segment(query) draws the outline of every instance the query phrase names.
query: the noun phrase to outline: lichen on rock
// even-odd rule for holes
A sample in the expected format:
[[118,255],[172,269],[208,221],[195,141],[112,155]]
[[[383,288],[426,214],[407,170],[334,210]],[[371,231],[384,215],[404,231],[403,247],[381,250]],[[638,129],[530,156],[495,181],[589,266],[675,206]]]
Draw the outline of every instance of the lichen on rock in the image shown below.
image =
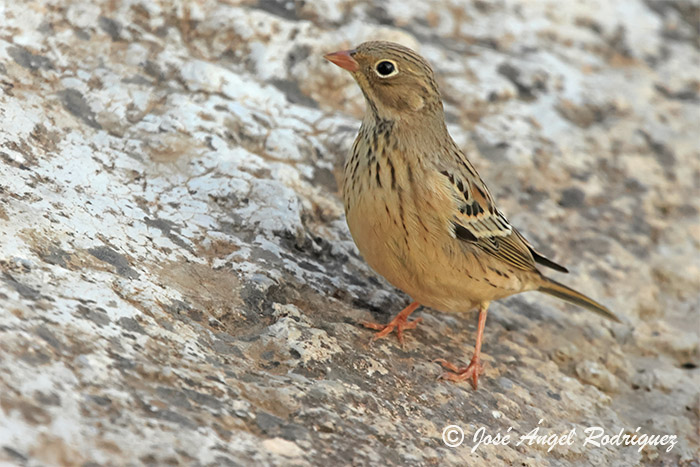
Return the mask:
[[[684,1],[492,2],[285,2],[269,1],[125,2],[53,0],[4,4],[0,14],[0,461],[21,465],[140,464],[252,465],[403,464],[508,464],[527,460],[534,465],[691,463],[699,458],[700,380],[700,149],[697,132],[700,112],[700,48],[696,6]],[[566,280],[628,318],[619,326],[533,292],[492,304],[483,347],[486,370],[475,393],[469,385],[434,381],[441,371],[434,358],[468,361],[477,319],[423,308],[421,326],[407,334],[405,349],[392,338],[368,344],[371,334],[360,321],[388,321],[409,299],[367,268],[348,234],[338,193],[340,170],[364,111],[361,94],[350,78],[323,60],[322,54],[371,39],[395,40],[415,48],[433,64],[443,95],[450,131],[463,146],[511,220],[537,246],[573,271]],[[525,434],[539,426],[549,434],[577,429],[578,441],[567,447],[473,445],[477,429]],[[583,446],[583,430],[592,426],[678,436],[676,447]],[[460,425],[467,436],[460,447],[446,447],[441,434],[447,425]]]

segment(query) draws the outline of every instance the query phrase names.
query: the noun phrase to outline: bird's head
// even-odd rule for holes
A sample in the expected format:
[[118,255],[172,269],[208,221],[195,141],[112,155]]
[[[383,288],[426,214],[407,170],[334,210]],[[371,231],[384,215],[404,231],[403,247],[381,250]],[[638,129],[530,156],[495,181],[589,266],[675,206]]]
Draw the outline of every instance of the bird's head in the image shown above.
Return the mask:
[[323,56],[329,61],[350,72],[360,87],[366,99],[368,110],[375,118],[387,120],[409,120],[419,117],[423,118],[435,113],[442,118],[442,103],[432,69],[424,59],[409,48],[390,42],[373,41],[362,43],[355,49],[335,52]]

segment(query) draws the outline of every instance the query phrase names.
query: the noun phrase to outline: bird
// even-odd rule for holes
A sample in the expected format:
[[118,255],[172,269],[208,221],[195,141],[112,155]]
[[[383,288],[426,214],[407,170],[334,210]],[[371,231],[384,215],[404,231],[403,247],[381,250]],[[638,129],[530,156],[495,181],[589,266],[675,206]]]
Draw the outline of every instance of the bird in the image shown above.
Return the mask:
[[477,336],[473,355],[467,367],[459,367],[442,358],[434,360],[446,370],[438,378],[455,382],[469,380],[475,391],[484,368],[481,359],[481,350],[489,303],[525,291],[539,291],[582,307],[617,322],[619,318],[606,307],[579,292],[543,275],[538,268],[546,267],[562,273],[569,270],[539,253],[510,222],[496,205],[494,198],[473,165],[452,138],[447,128],[441,95],[432,68],[426,60],[413,50],[397,43],[369,40],[352,49],[325,54],[324,58],[350,73],[365,97],[365,114],[343,169],[342,195],[348,228],[359,251],[371,268],[413,300],[386,325],[364,321],[363,326],[377,331],[372,340],[383,338],[395,331],[402,345],[404,330],[416,328],[422,318],[410,321],[409,316],[421,305],[445,312],[465,313],[478,308]]

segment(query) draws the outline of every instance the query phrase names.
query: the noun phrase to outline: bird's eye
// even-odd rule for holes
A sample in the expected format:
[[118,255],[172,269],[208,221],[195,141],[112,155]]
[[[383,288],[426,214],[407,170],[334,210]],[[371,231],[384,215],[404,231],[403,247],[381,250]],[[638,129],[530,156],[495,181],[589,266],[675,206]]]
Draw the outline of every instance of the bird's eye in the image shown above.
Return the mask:
[[393,61],[387,60],[380,60],[375,66],[375,71],[380,77],[385,78],[392,76],[398,73],[397,67]]

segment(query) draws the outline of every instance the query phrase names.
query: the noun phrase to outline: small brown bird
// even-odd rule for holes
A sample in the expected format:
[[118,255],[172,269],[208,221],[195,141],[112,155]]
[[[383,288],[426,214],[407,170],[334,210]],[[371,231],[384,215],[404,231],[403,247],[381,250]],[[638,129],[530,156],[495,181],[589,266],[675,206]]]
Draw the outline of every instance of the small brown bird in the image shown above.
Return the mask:
[[356,245],[369,265],[391,283],[411,296],[414,301],[386,325],[362,323],[367,327],[380,331],[373,339],[383,338],[394,330],[403,344],[403,330],[415,328],[420,320],[408,321],[408,317],[420,305],[451,312],[466,312],[478,306],[478,328],[474,355],[467,367],[459,368],[442,359],[437,360],[447,371],[440,378],[459,381],[470,379],[475,390],[483,367],[479,358],[489,302],[518,293],[535,290],[546,293],[619,321],[611,311],[589,298],[542,275],[537,268],[538,264],[562,272],[568,271],[536,251],[508,221],[495,205],[493,197],[473,166],[451,137],[445,125],[442,100],[431,67],[422,57],[404,46],[387,42],[365,42],[355,49],[327,54],[325,58],[351,73],[362,91],[366,101],[366,112],[345,167],[343,193],[347,222]]

